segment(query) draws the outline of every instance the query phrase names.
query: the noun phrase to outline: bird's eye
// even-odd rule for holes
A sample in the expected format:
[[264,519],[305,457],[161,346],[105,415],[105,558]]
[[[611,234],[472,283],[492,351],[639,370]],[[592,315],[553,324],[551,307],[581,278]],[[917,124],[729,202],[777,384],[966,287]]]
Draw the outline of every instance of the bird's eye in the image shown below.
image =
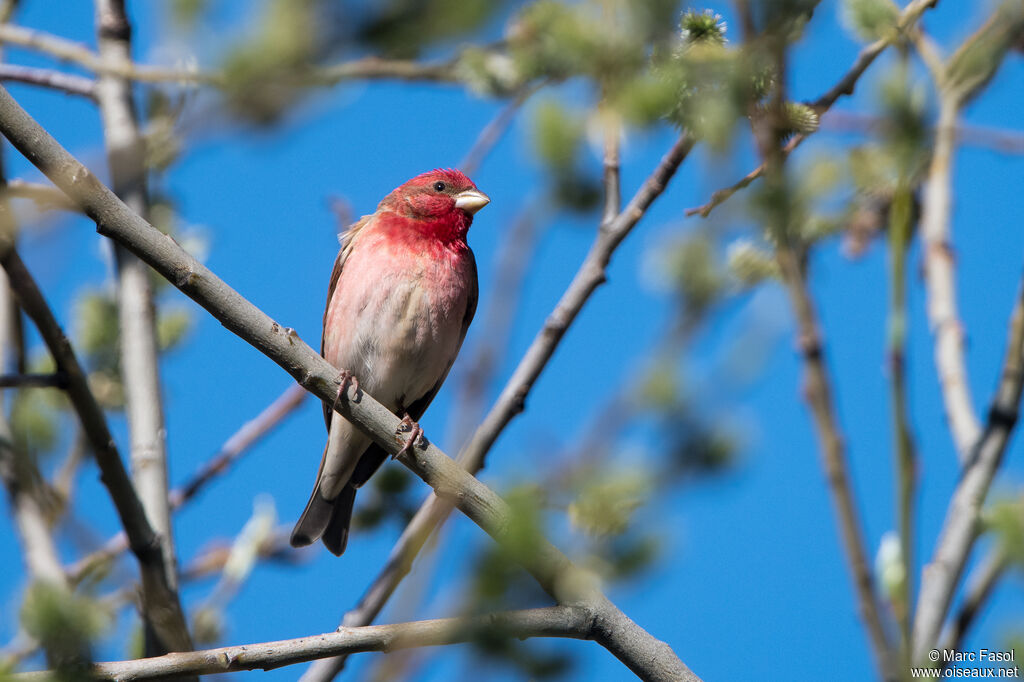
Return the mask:
[[442,192],[447,188],[447,184],[443,181],[439,181],[434,183],[433,188],[435,191]]

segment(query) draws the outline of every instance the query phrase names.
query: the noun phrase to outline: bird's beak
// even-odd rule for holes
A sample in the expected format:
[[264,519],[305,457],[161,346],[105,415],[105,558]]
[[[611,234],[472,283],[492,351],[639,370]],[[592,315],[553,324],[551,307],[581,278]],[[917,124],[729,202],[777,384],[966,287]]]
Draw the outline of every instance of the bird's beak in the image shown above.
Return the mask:
[[480,209],[487,205],[490,201],[488,196],[477,190],[466,190],[455,195],[455,206],[463,210],[472,215]]

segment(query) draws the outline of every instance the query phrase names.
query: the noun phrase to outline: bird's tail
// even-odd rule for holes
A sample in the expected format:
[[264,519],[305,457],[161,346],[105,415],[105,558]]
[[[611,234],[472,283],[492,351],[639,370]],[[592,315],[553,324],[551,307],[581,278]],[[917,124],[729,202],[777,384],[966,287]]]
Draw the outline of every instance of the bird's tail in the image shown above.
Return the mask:
[[347,543],[356,489],[350,485],[345,485],[335,499],[327,500],[320,494],[319,479],[307,505],[291,533],[290,544],[294,547],[308,546],[320,538],[329,551],[339,557],[344,551]]

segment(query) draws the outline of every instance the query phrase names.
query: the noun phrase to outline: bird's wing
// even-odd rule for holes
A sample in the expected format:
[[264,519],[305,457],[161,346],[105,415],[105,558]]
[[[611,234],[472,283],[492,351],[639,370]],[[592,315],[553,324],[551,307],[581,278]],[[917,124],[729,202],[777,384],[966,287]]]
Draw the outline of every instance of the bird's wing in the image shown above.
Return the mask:
[[[479,294],[475,259],[470,251],[469,258],[471,274],[470,280],[471,284],[467,300],[467,304],[461,328],[458,346],[449,361],[446,368],[432,388],[424,395],[412,402],[407,408],[407,412],[412,420],[418,421],[434,398],[444,382],[456,358],[467,333],[468,328],[476,312]],[[357,488],[363,485],[377,470],[389,455],[378,445],[374,442],[366,451],[360,459],[350,479],[350,485]]]
[[[326,331],[327,318],[334,292],[344,265],[352,250],[354,239],[374,215],[370,214],[361,217],[359,221],[351,225],[345,232],[340,235],[340,248],[334,263],[333,269],[328,288],[323,319],[323,328],[325,333]],[[331,423],[332,405],[324,401],[323,407],[326,426],[329,433]],[[327,334],[323,333],[320,354],[324,357],[324,339]]]

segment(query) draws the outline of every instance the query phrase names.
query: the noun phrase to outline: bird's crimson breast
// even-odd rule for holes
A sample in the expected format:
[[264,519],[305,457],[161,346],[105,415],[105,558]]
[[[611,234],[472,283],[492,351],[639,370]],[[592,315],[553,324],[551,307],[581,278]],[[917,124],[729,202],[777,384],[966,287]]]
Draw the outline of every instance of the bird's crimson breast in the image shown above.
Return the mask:
[[359,378],[361,386],[392,410],[404,409],[431,390],[445,375],[461,345],[463,324],[475,275],[471,253],[463,240],[453,243],[407,232],[397,240],[390,230],[366,227],[345,263],[329,304],[325,325],[324,356],[337,368],[350,370]]

